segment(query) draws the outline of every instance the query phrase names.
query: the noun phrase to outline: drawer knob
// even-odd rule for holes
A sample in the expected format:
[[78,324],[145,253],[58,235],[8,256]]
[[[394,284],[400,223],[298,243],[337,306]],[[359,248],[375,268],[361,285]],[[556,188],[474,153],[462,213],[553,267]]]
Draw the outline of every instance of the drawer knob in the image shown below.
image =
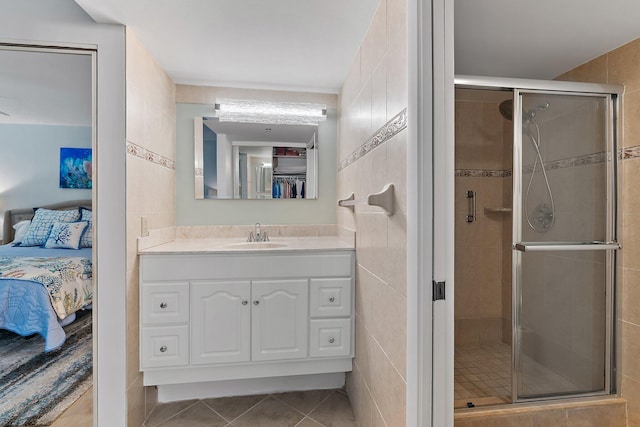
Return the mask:
[[328,343],[332,343],[331,344],[335,342],[335,339],[332,337],[330,337],[328,341],[330,342]]
[[164,345],[160,347],[160,352],[164,353],[165,352],[167,351],[167,346],[164,346]]
[[335,303],[335,297],[332,296],[329,298],[329,302],[333,303],[334,301]]
[[242,305],[247,305],[248,303],[248,301],[246,300],[242,300]]
[[259,300],[256,300],[252,303],[257,306],[258,304],[259,306]]
[[167,303],[165,302],[161,302],[160,304],[160,308],[164,309],[167,308]]

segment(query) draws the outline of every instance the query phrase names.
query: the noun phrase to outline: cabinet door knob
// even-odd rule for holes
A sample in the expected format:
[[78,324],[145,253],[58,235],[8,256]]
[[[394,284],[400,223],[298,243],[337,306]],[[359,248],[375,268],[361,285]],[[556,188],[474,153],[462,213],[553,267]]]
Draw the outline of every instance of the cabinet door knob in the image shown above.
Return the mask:
[[167,346],[164,346],[164,345],[160,347],[160,352],[164,353],[165,352],[167,351]]
[[164,309],[167,308],[167,303],[165,302],[161,302],[160,304],[160,308]]
[[252,303],[257,306],[258,304],[259,306],[259,300],[256,300]]
[[329,302],[333,303],[335,301],[335,297],[331,296],[329,299]]
[[328,343],[332,343],[331,344],[335,342],[335,339],[332,337],[330,337],[328,341],[330,342]]
[[242,300],[242,305],[247,305],[248,303],[248,301],[246,300]]

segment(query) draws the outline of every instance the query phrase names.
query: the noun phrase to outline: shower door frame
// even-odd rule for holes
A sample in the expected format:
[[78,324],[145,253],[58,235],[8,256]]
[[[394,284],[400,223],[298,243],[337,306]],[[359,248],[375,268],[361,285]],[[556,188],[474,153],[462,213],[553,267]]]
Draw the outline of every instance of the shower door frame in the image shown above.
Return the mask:
[[521,158],[522,139],[521,122],[522,107],[519,103],[519,93],[543,92],[561,95],[585,95],[608,96],[610,100],[607,112],[607,127],[608,148],[614,157],[607,162],[607,188],[609,197],[607,209],[607,236],[617,243],[618,229],[618,151],[620,139],[619,116],[623,86],[619,85],[562,81],[554,81],[460,75],[455,75],[455,88],[505,91],[512,92],[514,104],[513,167],[513,213],[512,217],[513,235],[512,286],[512,403],[552,400],[608,394],[614,393],[617,381],[615,363],[615,322],[616,254],[614,250],[609,250],[610,266],[607,271],[606,296],[607,294],[606,334],[605,389],[599,392],[561,395],[555,395],[547,397],[519,398],[517,386],[516,353],[519,349],[520,338],[518,332],[518,293],[516,288],[521,254],[516,248],[516,239],[521,235],[516,233],[516,227],[521,227],[520,215],[521,191],[519,179],[522,169],[518,163]]
[[[617,228],[618,182],[618,136],[617,128],[618,94],[607,92],[528,89],[513,88],[513,160],[512,259],[512,403],[518,403],[604,395],[611,394],[615,390],[614,359],[615,349],[613,345],[615,330],[614,314],[615,310],[614,301],[616,277],[616,250],[619,249]],[[545,242],[548,251],[593,250],[606,250],[605,305],[606,309],[605,324],[604,364],[605,376],[602,390],[585,392],[559,393],[545,396],[521,397],[519,391],[522,357],[522,289],[520,285],[524,279],[521,277],[523,257],[527,245],[522,242],[523,196],[522,183],[523,163],[522,95],[535,95],[542,94],[563,96],[588,97],[601,97],[607,102],[606,119],[606,153],[611,155],[606,161],[606,219],[605,242]],[[534,250],[543,248],[532,244]]]

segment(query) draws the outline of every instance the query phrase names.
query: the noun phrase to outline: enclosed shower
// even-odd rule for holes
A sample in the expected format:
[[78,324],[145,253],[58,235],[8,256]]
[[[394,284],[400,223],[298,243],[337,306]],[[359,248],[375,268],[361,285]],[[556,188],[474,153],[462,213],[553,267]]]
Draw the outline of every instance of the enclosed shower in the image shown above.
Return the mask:
[[617,110],[621,89],[616,86],[580,83],[463,77],[456,78],[455,153],[456,157],[455,280],[455,407],[462,408],[610,394],[616,391],[614,345],[614,300],[616,255],[618,247],[616,231],[617,187]]

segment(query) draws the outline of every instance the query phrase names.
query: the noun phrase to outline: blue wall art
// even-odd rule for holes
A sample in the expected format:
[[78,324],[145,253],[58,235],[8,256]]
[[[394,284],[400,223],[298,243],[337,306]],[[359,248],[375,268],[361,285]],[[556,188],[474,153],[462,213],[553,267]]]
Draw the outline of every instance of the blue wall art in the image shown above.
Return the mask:
[[92,189],[92,149],[82,148],[60,148],[60,179],[59,184],[60,188],[67,188]]

